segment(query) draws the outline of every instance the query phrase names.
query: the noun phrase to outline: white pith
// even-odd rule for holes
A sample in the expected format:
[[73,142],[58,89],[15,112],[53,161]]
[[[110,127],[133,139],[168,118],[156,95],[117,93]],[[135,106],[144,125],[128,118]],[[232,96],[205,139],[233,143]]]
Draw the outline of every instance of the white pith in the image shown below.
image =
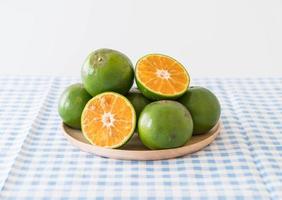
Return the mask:
[[156,74],[158,78],[159,76],[159,78],[167,80],[170,79],[171,75],[168,71],[168,70],[161,69],[157,69]]
[[110,128],[114,126],[115,119],[113,114],[110,112],[106,112],[102,115],[102,119],[103,127]]

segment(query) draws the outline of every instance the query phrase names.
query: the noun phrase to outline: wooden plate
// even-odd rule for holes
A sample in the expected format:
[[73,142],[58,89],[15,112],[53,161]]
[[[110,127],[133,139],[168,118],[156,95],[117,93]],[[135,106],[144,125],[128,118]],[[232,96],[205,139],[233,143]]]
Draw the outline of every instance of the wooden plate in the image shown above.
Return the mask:
[[84,151],[98,155],[104,157],[127,160],[155,160],[168,159],[183,156],[187,154],[190,154],[199,150],[205,147],[215,140],[221,129],[221,122],[218,122],[212,130],[207,133],[197,136],[193,136],[189,142],[185,145],[181,147],[172,149],[158,150],[151,150],[147,148],[143,145],[138,137],[138,135],[136,132],[128,143],[121,149],[109,149],[93,145],[90,144],[84,137],[80,130],[73,129],[69,127],[63,123],[62,124],[63,133],[67,140],[75,146]]

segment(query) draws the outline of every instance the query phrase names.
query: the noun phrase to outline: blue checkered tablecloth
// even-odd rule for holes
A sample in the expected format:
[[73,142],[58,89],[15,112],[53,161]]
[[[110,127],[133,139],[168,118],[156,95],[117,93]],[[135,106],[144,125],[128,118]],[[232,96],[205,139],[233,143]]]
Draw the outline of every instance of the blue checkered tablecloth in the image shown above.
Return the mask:
[[60,119],[57,113],[57,103],[59,95],[65,87],[72,83],[78,82],[79,78],[68,77],[10,76],[0,76],[0,199],[115,199],[278,199],[282,199],[282,78],[263,78],[241,79],[210,78],[194,79],[191,84],[199,85],[209,88],[219,97],[222,107],[222,114],[223,130],[217,139],[205,149],[191,155],[176,159],[157,161],[126,161],[104,158],[83,152],[72,146],[61,134]]

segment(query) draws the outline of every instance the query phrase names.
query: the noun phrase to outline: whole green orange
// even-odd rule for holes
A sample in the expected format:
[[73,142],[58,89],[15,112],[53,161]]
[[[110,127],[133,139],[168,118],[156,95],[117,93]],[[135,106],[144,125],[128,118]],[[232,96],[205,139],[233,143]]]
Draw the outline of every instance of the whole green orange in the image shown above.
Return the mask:
[[135,88],[133,89],[127,94],[126,98],[130,101],[134,108],[136,113],[136,118],[138,119],[139,116],[141,112],[147,104],[148,104],[152,101],[149,100],[144,96],[143,95],[138,89]]
[[192,116],[194,127],[193,134],[200,134],[205,133],[212,129],[216,124],[218,121],[220,116],[221,110],[220,104],[216,96],[209,90],[205,88],[195,86],[197,87],[190,87],[182,97],[177,100],[180,102],[188,109]]
[[127,56],[122,53],[115,50],[109,49],[99,49],[89,54],[82,68],[81,73],[82,81],[86,90],[93,96],[94,96],[103,92],[110,91],[116,92],[122,94],[126,94],[132,86],[134,78],[134,73],[133,66],[131,62]]
[[81,115],[84,108],[86,104],[92,97],[84,88],[82,84],[78,83],[76,84],[71,85],[64,90],[60,97],[58,107],[58,112],[60,116],[64,123],[74,128],[79,129],[81,128]]
[[181,104],[175,101],[167,100],[162,100],[151,103],[146,106],[141,113],[138,122],[138,126],[139,136],[141,140],[144,145],[151,149],[165,149],[179,147],[185,144],[191,138],[193,129],[193,123],[192,118],[188,110]]

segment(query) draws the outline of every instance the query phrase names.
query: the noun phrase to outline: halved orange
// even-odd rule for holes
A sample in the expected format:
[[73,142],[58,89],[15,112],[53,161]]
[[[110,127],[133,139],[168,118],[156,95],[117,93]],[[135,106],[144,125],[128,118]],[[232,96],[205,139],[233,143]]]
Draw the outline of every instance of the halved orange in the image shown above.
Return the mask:
[[143,57],[137,62],[135,71],[136,81],[138,87],[143,94],[145,96],[150,99],[156,100],[167,99],[175,99],[181,96],[188,89],[190,81],[189,75],[184,66],[175,59],[165,55],[159,54],[150,54]]
[[84,136],[90,143],[99,146],[109,148],[117,148],[121,146],[127,142],[131,137],[133,135],[136,123],[136,116],[135,111],[131,103],[123,96],[117,93],[111,92],[104,92],[92,98],[86,105],[83,111],[81,119],[81,125]]

